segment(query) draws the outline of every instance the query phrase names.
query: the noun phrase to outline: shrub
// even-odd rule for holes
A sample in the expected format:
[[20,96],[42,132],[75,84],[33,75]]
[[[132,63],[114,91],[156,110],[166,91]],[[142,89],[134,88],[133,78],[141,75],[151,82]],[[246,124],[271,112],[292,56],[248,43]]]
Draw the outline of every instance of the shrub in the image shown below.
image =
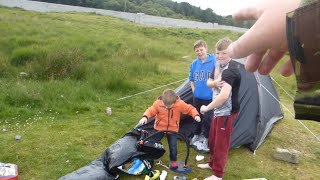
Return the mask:
[[15,87],[17,88],[13,88],[12,91],[8,91],[4,99],[4,102],[9,105],[17,107],[27,106],[32,107],[37,107],[41,106],[43,100],[41,94],[37,92],[30,90],[27,89],[23,87]]
[[41,80],[49,80],[47,79],[53,80],[57,79],[59,80],[67,78],[83,79],[85,75],[85,68],[82,64],[85,58],[83,54],[80,49],[73,48],[75,49],[60,49],[52,50],[44,57],[46,58],[39,59],[29,64],[29,70],[33,78]]
[[14,42],[11,43],[13,43],[17,46],[21,46],[20,47],[24,46],[28,46],[40,44],[44,44],[45,41],[35,37],[31,37],[19,36],[20,37],[15,37],[10,40]]
[[132,61],[128,63],[128,72],[132,78],[133,75],[134,77],[145,76],[155,74],[159,74],[160,72],[159,64],[158,63],[151,60],[144,61],[140,61],[136,60],[137,61]]
[[87,76],[90,77],[89,82],[92,87],[97,90],[102,91],[110,90],[111,91],[120,91],[124,92],[132,89],[137,87],[130,80],[130,79],[136,77],[134,76],[130,76],[130,71],[134,71],[132,69],[128,68],[128,64],[130,64],[130,62],[125,63],[120,59],[118,59],[118,62],[103,62],[95,64],[90,66],[90,70],[86,71],[88,72]]
[[126,80],[119,78],[108,78],[105,83],[107,84],[105,84],[108,90],[113,91],[120,91],[125,92],[130,90],[134,88],[135,87],[133,83],[131,83],[127,80]]
[[21,47],[23,48],[18,48],[13,51],[10,59],[10,63],[14,66],[21,66],[26,65],[26,64],[34,59],[36,55],[35,51],[30,47]]
[[1,56],[0,57],[0,77],[4,77],[6,75],[8,70],[8,66],[6,62],[5,63],[5,59]]

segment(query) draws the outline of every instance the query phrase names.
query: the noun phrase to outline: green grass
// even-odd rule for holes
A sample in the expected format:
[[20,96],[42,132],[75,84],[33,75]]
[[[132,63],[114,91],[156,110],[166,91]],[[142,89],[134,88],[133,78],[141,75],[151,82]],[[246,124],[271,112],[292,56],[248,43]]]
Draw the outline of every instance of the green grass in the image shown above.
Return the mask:
[[[161,93],[166,88],[161,88],[148,93],[121,100],[119,98],[151,89],[176,81],[187,78],[190,64],[195,57],[192,43],[199,39],[207,40],[209,51],[213,53],[213,45],[220,38],[227,36],[236,40],[241,34],[228,31],[214,31],[147,27],[110,17],[92,14],[63,13],[38,13],[0,7],[0,143],[0,162],[16,163],[19,167],[19,180],[40,179],[56,179],[81,167],[86,165],[102,154],[106,148],[135,126],[144,111]],[[289,113],[293,112],[292,99],[276,84],[281,101],[290,112],[283,108],[286,117],[277,124],[262,146],[258,150],[255,155],[243,146],[230,152],[225,179],[239,179],[261,177],[269,179],[320,179],[319,169],[320,143]],[[301,163],[297,165],[290,164],[272,159],[272,151],[276,148],[293,148],[302,152]],[[286,78],[278,76],[278,66],[271,75],[289,94],[295,95],[295,77]],[[194,170],[187,177],[202,179],[212,173],[208,170],[201,170],[196,167],[195,157],[198,153],[191,149],[189,164]],[[320,124],[312,121],[302,121],[316,135],[320,136]],[[185,145],[179,142],[179,159],[185,159]],[[106,116],[104,109],[109,106],[113,108],[113,116]],[[122,175],[123,179],[143,179],[143,177]],[[168,165],[168,152],[160,159]],[[30,74],[27,78],[20,78],[20,71]],[[182,83],[178,83],[165,87],[174,89]],[[14,140],[16,134],[22,135],[22,140],[18,141]],[[170,171],[167,179],[172,179],[175,174]],[[155,169],[163,169],[156,165]]]

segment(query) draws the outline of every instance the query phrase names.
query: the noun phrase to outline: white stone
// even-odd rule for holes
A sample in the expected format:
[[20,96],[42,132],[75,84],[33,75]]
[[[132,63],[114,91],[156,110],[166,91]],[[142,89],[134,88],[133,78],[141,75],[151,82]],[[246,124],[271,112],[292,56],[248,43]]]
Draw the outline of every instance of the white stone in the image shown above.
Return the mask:
[[273,157],[276,159],[284,161],[291,163],[297,164],[299,163],[299,159],[301,152],[298,151],[293,149],[285,149],[277,148],[275,152],[273,153]]
[[196,158],[197,161],[200,161],[204,159],[204,156],[200,155],[197,155]]
[[107,107],[106,110],[106,114],[110,116],[112,115],[112,111],[111,107]]
[[21,135],[16,135],[15,138],[15,140],[21,140],[22,136],[21,138]]

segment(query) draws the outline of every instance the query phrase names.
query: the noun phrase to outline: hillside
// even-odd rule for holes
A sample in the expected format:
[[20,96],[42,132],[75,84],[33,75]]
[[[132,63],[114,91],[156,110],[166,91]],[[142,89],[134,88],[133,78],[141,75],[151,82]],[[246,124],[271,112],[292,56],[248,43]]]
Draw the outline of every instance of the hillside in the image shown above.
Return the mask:
[[84,0],[35,0],[33,1],[38,1],[54,3],[72,5],[77,6],[90,7],[104,9],[119,11],[135,13],[144,13],[150,15],[166,17],[181,19],[185,19],[199,21],[207,23],[207,22],[216,23],[223,25],[233,26],[245,28],[249,28],[253,25],[254,21],[249,21],[237,22],[233,20],[231,16],[224,17],[216,14],[210,8],[203,10],[198,7],[193,6],[188,3],[184,2],[179,3],[168,0],[92,0],[90,1]]
[[[190,64],[195,57],[192,46],[197,39],[205,39],[208,43],[210,52],[213,52],[213,45],[218,39],[227,36],[235,40],[242,34],[235,32],[219,30],[215,31],[148,27],[131,23],[127,21],[100,15],[80,13],[38,13],[15,9],[0,7],[0,143],[0,162],[16,163],[19,167],[19,180],[42,179],[56,179],[85,165],[98,157],[108,147],[136,125],[144,111],[165,88],[177,88],[181,83],[174,84],[123,100],[118,100],[119,98],[145,91],[184,79],[188,76]],[[280,85],[276,85],[281,101],[286,108],[282,108],[286,117],[278,123],[255,155],[244,147],[231,149],[225,179],[239,179],[263,177],[269,179],[320,179],[320,143],[289,113],[293,111],[291,96],[295,93],[295,77],[285,78],[279,76],[277,72],[272,72],[272,77]],[[271,153],[277,147],[284,148],[293,148],[302,152],[301,164],[296,165],[274,160]],[[194,169],[187,177],[203,179],[212,173],[196,168],[195,156],[199,153],[191,149],[189,164]],[[316,135],[320,136],[320,122],[302,121]],[[113,116],[106,116],[105,110],[108,106],[112,107]],[[124,176],[124,179],[141,179],[144,177]],[[170,171],[167,179],[172,179],[176,175]],[[16,135],[22,135],[20,142],[15,140]],[[162,160],[168,162],[167,153]],[[183,158],[185,152],[179,152]],[[182,150],[184,144],[179,144]]]

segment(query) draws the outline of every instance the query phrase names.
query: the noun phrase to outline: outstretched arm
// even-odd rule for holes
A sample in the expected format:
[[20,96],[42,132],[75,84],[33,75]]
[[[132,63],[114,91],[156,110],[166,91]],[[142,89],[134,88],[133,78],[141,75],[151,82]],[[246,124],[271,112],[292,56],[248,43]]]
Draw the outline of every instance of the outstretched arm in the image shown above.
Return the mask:
[[205,105],[201,106],[200,111],[200,113],[204,114],[204,113],[209,111],[225,103],[229,96],[231,92],[232,88],[230,84],[226,83],[223,85],[220,92],[212,102],[206,106]]

